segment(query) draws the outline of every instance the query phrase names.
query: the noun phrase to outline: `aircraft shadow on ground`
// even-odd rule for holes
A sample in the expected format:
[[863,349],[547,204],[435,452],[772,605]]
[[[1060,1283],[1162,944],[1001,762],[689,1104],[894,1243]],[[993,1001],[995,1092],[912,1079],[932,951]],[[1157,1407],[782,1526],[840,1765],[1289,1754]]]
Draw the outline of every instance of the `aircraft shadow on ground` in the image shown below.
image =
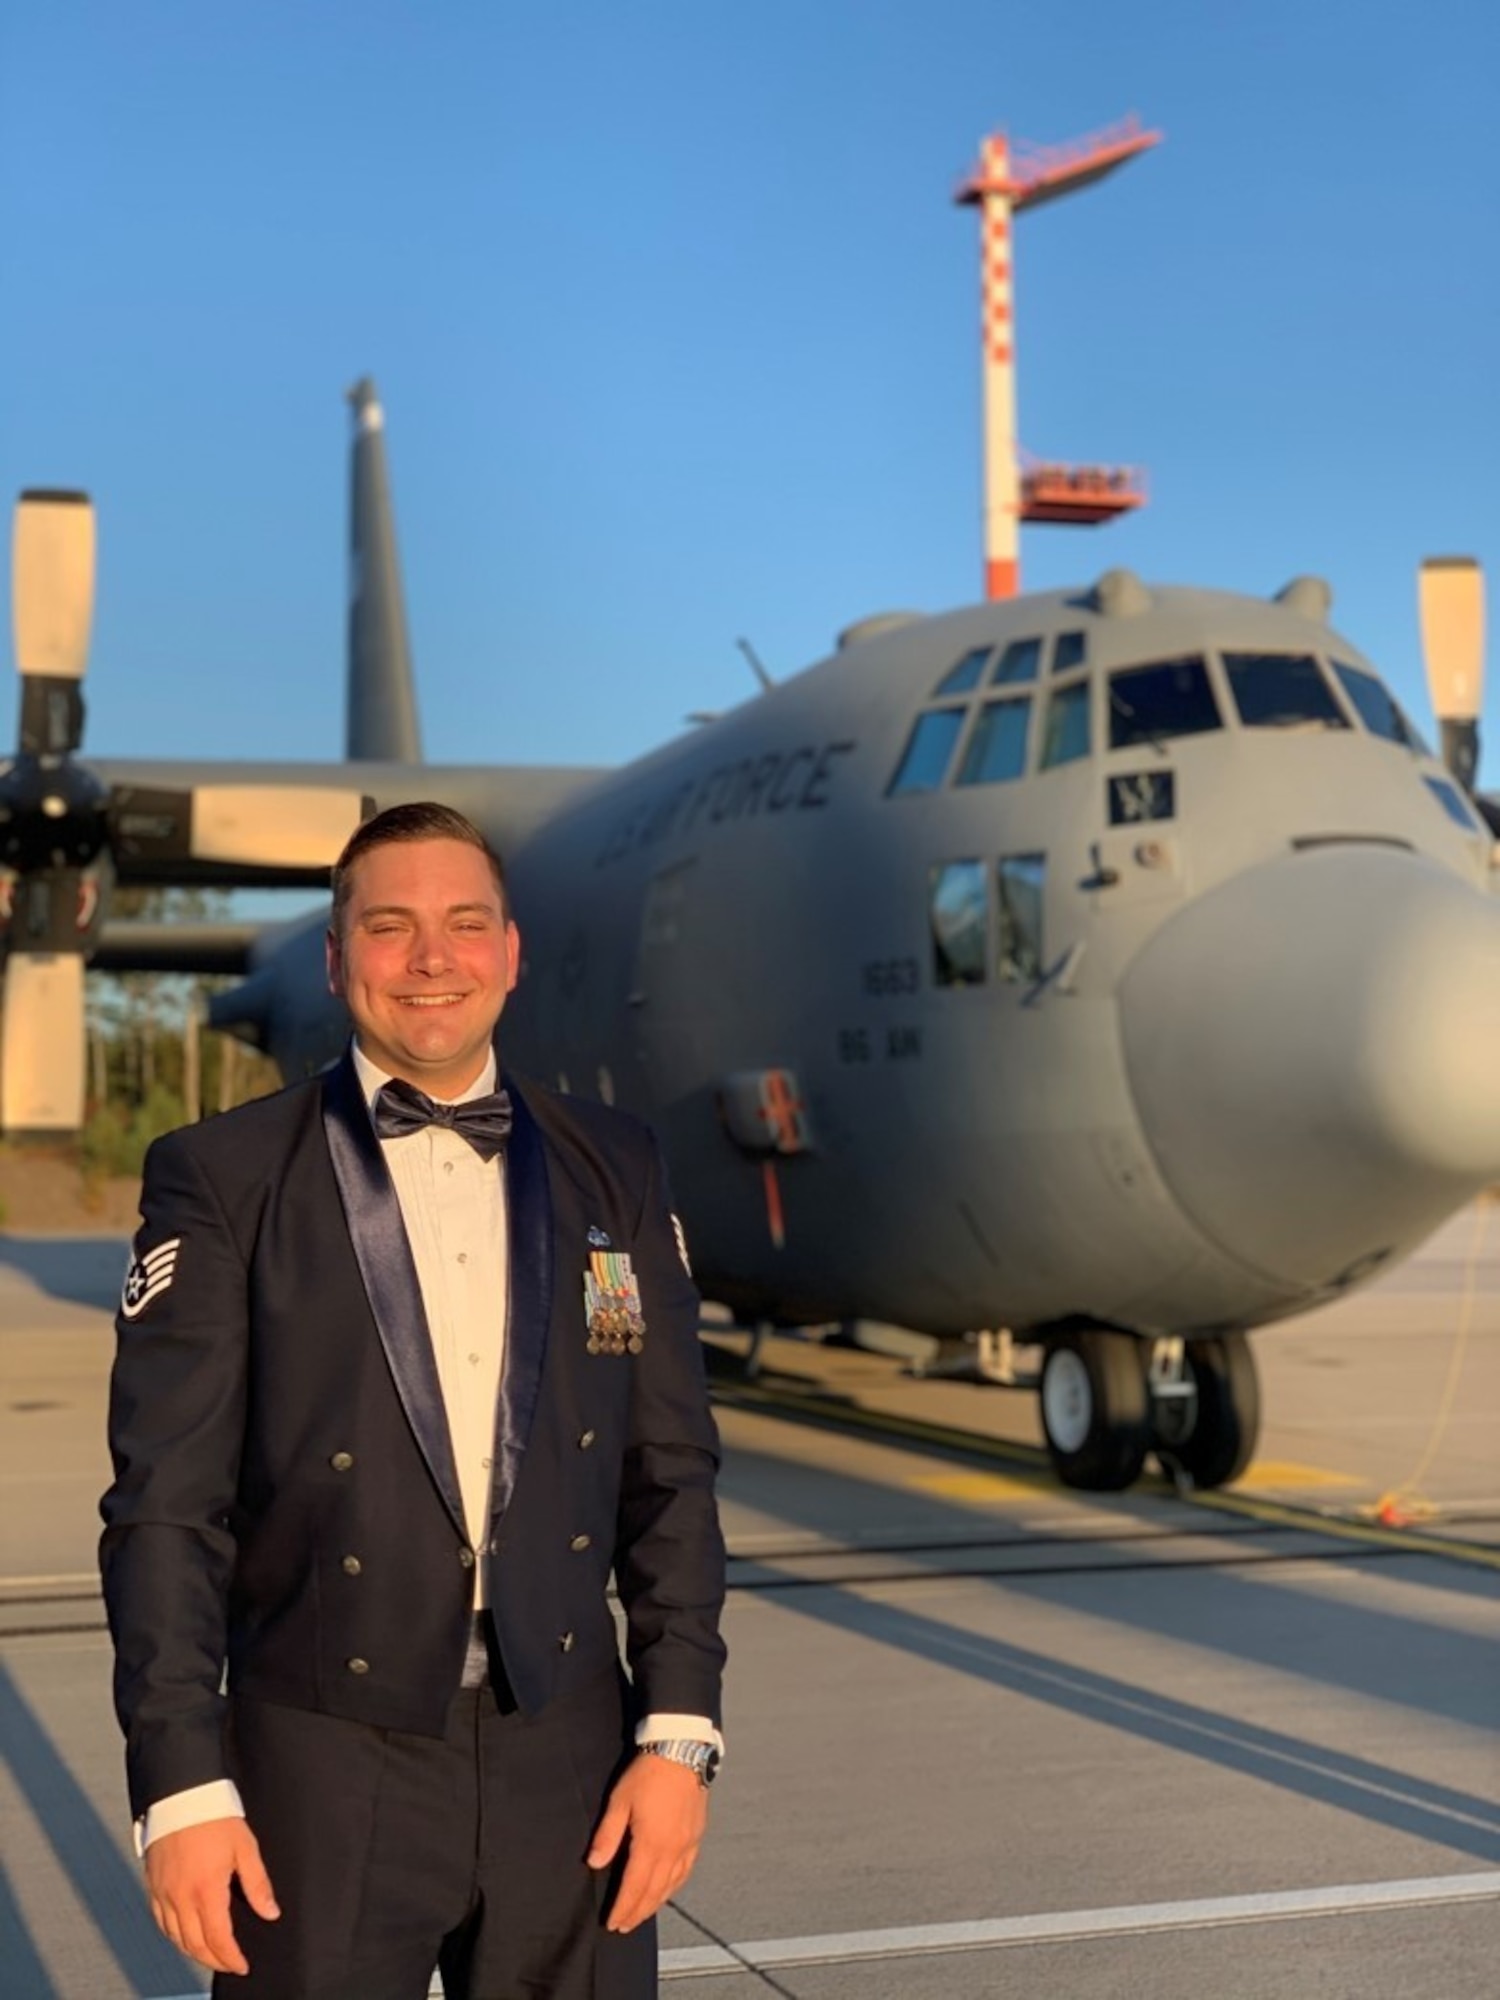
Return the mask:
[[[0,1661],[0,1755],[44,1833],[59,1866],[89,1914],[127,1981],[138,1994],[178,1994],[196,1984],[195,1969],[160,1935],[149,1913],[138,1877],[105,1822],[9,1672]],[[0,1990],[30,2000],[52,2000],[56,1990],[40,1962],[34,1940],[0,1870]],[[24,1968],[32,1983],[10,1983]]]
[[[744,1587],[764,1589],[781,1608],[1222,1767],[1492,1863],[1500,1862],[1500,1804],[1135,1683],[945,1623],[929,1615],[859,1594],[866,1584],[815,1583],[770,1559],[742,1558],[735,1567]],[[1309,1593],[1276,1583],[1259,1566],[1243,1572],[1164,1564],[1153,1572],[1150,1609],[1143,1604],[1141,1567],[1136,1562],[1116,1573],[1095,1568],[1081,1573],[967,1575],[970,1583],[1055,1603],[1073,1603],[1087,1589],[1089,1615],[1335,1688],[1485,1730],[1495,1725],[1493,1647],[1478,1638],[1396,1613],[1339,1602],[1322,1607]],[[820,1528],[826,1515],[806,1504],[818,1480],[825,1480],[843,1515],[870,1521],[889,1509],[889,1488],[800,1466],[787,1526]],[[901,1552],[916,1582],[965,1558],[961,1545]],[[1286,1554],[1285,1541],[1235,1535],[1234,1550]],[[756,1466],[773,1485],[782,1460],[738,1450],[734,1462]],[[945,1510],[971,1551],[978,1517],[971,1509]],[[1172,1524],[1185,1533],[1212,1532],[1211,1524],[1187,1514]],[[1454,1563],[1453,1583],[1470,1582],[1493,1600],[1493,1583],[1464,1576]],[[1077,1551],[1076,1539],[1058,1537],[1059,1552]],[[1331,1644],[1329,1619],[1339,1622],[1338,1645]],[[936,1522],[942,1513],[928,1502],[925,1517]],[[995,1520],[995,1540],[1005,1539],[1005,1523]]]
[[102,1309],[113,1313],[119,1302],[121,1283],[128,1256],[125,1240],[118,1236],[56,1238],[0,1234],[0,1267],[10,1267],[29,1279],[42,1292],[61,1301]]

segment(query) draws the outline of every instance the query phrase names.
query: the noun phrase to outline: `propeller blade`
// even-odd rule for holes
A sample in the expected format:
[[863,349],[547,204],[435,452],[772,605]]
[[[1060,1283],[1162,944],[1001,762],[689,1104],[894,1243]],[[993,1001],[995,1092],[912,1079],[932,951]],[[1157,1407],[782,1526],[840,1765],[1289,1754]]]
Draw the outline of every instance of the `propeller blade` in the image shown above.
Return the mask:
[[86,665],[94,597],[95,521],[91,500],[82,492],[31,490],[20,495],[14,520],[12,601],[17,665],[22,674],[80,680]]
[[72,1131],[83,1125],[85,1103],[84,959],[77,953],[42,954],[11,951],[6,961],[0,1027],[0,1120],[6,1133]]
[[1479,749],[1478,721],[1483,695],[1484,589],[1482,569],[1472,557],[1450,557],[1424,560],[1419,571],[1420,626],[1431,704],[1440,724],[1443,758],[1465,789],[1472,792],[1476,781]]
[[112,797],[109,818],[116,852],[127,867],[135,860],[155,864],[186,861],[256,869],[327,869],[367,813],[370,805],[361,792],[344,788],[260,785],[207,785],[180,791],[141,787],[119,788]]
[[35,490],[22,493],[15,512],[12,559],[12,602],[16,662],[23,681],[20,749],[24,753],[62,757],[79,747],[83,722],[83,701],[79,684],[86,666],[94,595],[95,525],[92,503],[83,493]]

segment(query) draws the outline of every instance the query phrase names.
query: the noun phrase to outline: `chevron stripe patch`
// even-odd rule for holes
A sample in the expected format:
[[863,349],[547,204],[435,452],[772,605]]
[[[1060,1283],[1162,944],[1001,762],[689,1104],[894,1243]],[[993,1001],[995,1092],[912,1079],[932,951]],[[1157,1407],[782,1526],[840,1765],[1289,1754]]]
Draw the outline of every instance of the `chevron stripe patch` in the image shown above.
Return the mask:
[[168,1240],[133,1260],[127,1270],[122,1290],[121,1313],[128,1320],[135,1320],[154,1299],[167,1290],[173,1282],[182,1238]]

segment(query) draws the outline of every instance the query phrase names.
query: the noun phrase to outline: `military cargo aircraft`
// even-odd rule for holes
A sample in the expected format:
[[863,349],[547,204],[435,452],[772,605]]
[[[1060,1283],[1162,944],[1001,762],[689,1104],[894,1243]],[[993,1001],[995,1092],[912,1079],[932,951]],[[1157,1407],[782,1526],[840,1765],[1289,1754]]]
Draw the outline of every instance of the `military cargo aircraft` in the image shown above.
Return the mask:
[[504,1028],[507,1059],[521,1072],[640,1111],[663,1138],[700,1287],[747,1328],[882,1321],[972,1343],[995,1379],[1039,1388],[1044,1432],[1061,1478],[1084,1489],[1128,1486],[1153,1450],[1183,1478],[1207,1487],[1233,1479],[1250,1459],[1259,1413],[1249,1330],[1343,1294],[1396,1262],[1500,1171],[1500,808],[1473,794],[1481,627],[1479,572],[1460,560],[1427,566],[1422,607],[1453,770],[1431,754],[1364,654],[1331,625],[1328,587],[1302,576],[1268,599],[1150,584],[1116,569],[1089,585],[928,616],[886,614],[846,629],[830,657],[618,771],[434,767],[421,762],[377,399],[366,381],[355,387],[348,760],[327,766],[78,761],[91,542],[76,495],[24,501],[16,556],[22,748],[0,775],[0,848],[8,931],[3,1112],[9,1128],[75,1125],[82,1113],[81,966],[247,971],[210,1015],[300,1076],[331,1059],[347,1030],[323,977],[323,915],[260,931],[241,925],[145,930],[106,920],[111,882],[326,883],[326,861],[364,810],[417,796],[447,800],[471,815],[506,856],[526,961]]

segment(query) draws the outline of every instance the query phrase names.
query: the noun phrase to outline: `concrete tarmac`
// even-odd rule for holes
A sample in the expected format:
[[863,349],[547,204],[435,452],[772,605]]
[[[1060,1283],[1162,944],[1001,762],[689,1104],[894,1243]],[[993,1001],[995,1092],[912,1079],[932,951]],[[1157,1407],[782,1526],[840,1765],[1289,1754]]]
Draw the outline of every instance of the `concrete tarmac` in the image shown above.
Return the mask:
[[[729,1751],[703,1861],[663,1924],[663,1984],[725,2000],[761,1995],[959,2000],[978,1995],[1217,2000],[1490,2000],[1500,1939],[1500,1207],[1461,1215],[1379,1289],[1257,1337],[1264,1398],[1262,1450],[1243,1483],[1223,1499],[1179,1497],[1161,1480],[1109,1499],[1068,1494],[1044,1471],[1032,1398],[967,1384],[911,1381],[892,1361],[791,1341],[772,1341],[759,1384],[721,1375],[726,1529],[731,1547]],[[7,2000],[165,2000],[205,1984],[151,1929],[132,1860],[93,1559],[112,1306],[125,1255],[119,1239],[0,1239],[0,1993]]]

